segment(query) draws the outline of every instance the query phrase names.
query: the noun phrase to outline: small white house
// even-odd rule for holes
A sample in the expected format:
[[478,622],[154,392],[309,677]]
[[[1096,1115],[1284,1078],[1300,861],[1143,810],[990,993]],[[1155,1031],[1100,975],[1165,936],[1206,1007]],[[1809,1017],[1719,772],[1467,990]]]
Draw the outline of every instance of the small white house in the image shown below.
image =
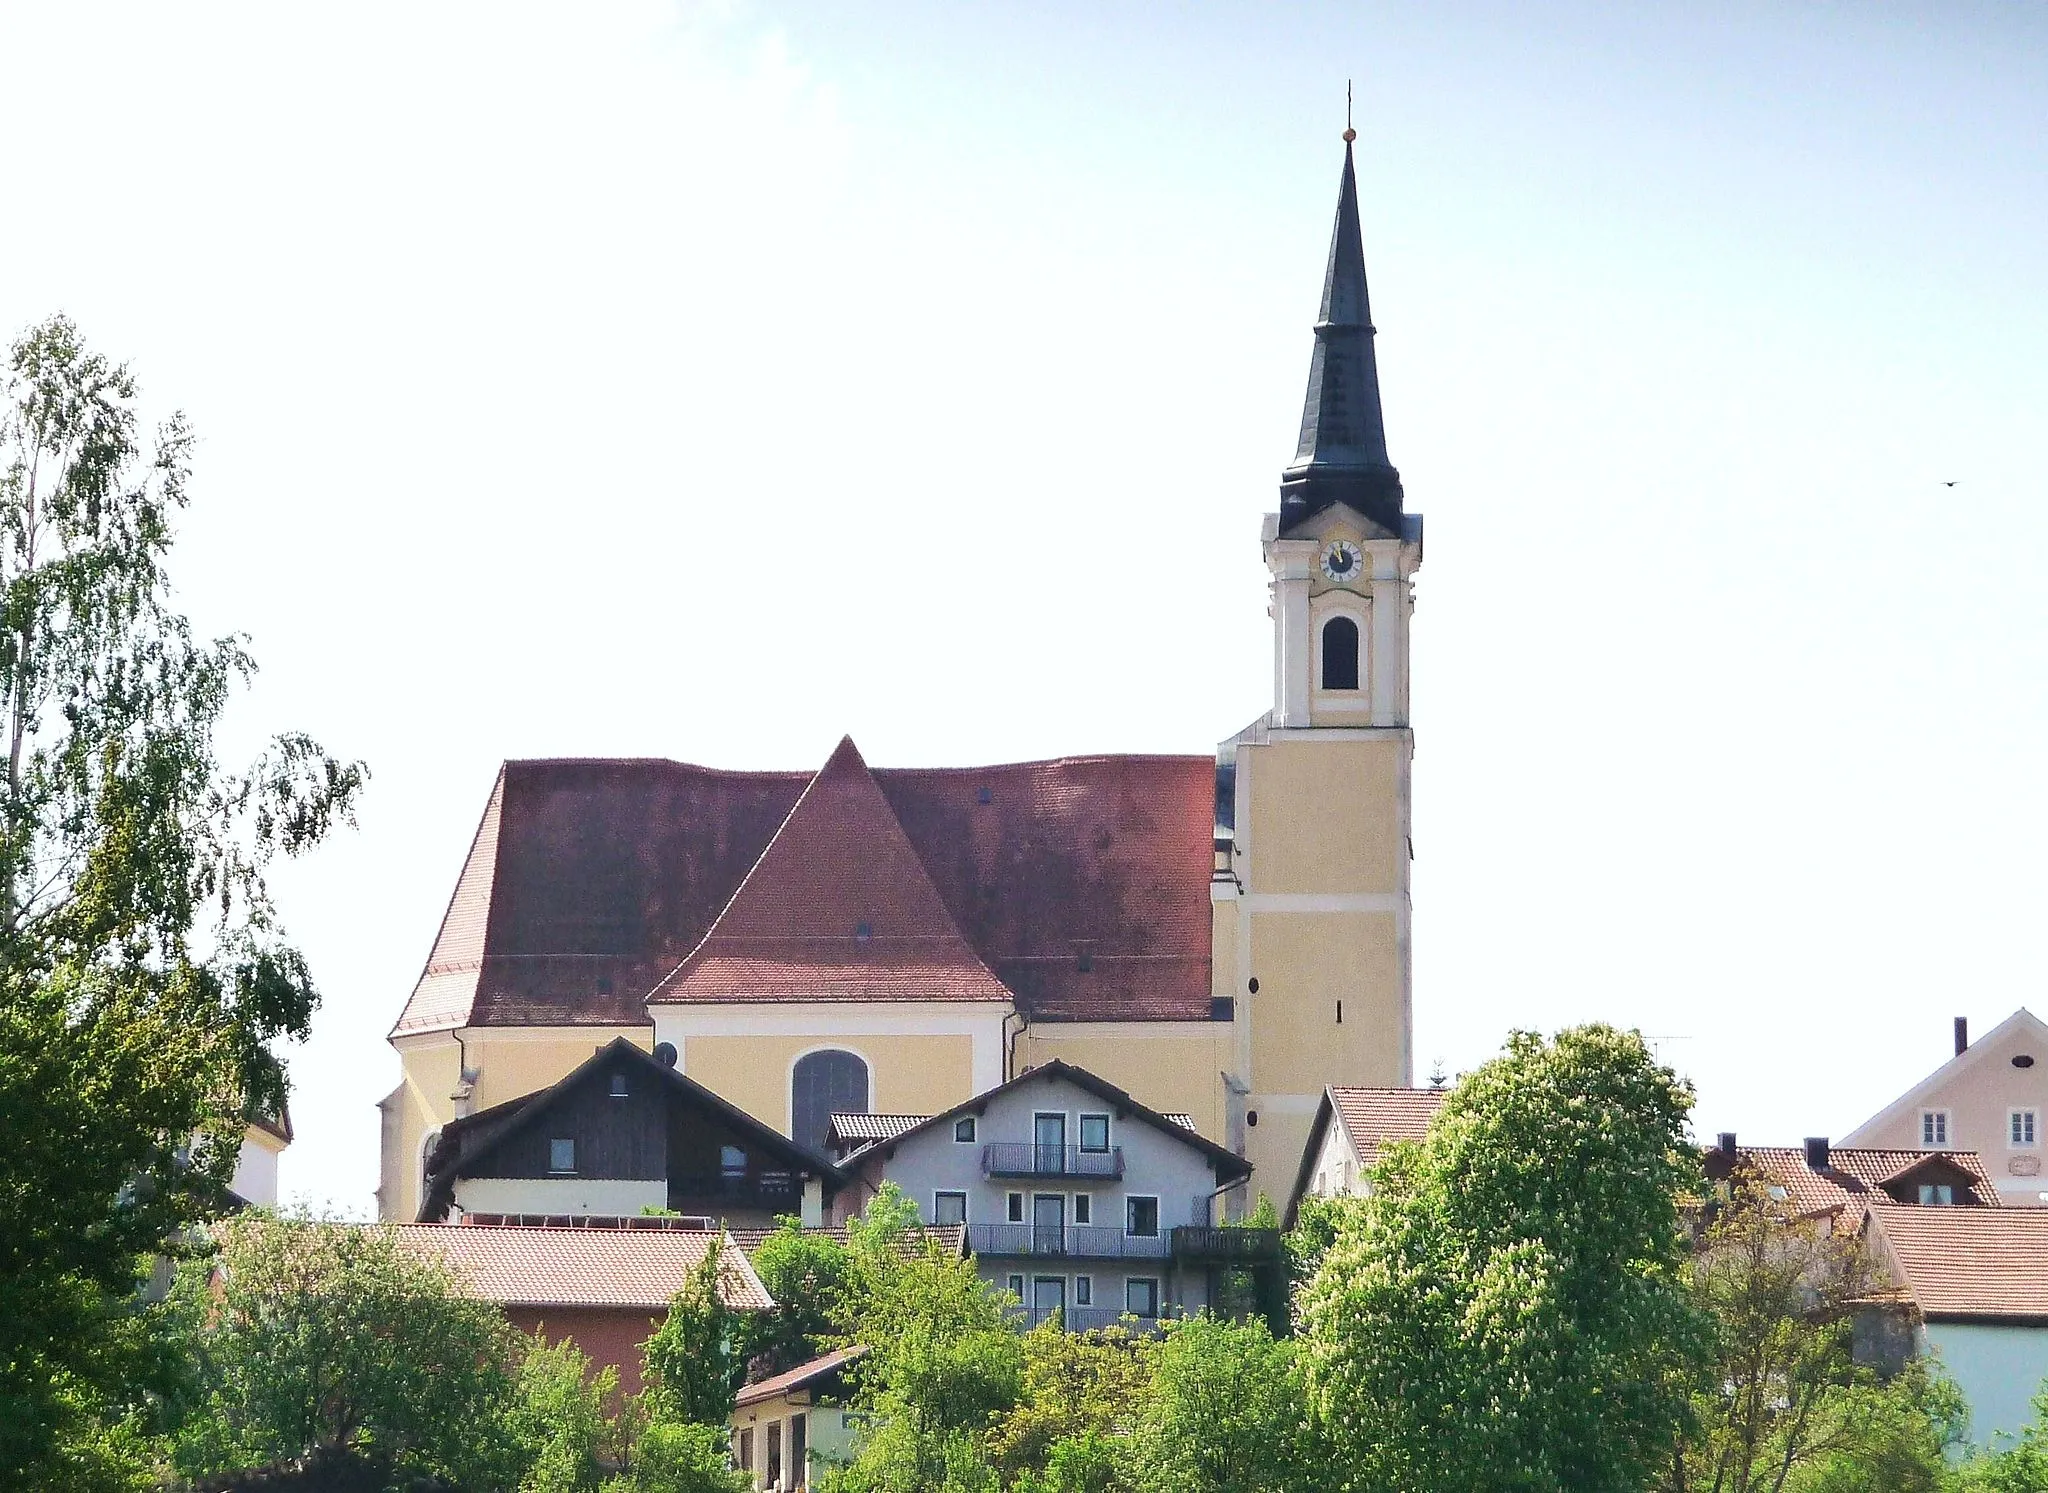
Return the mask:
[[2031,1402],[2048,1378],[2048,1208],[1921,1207],[1882,1201],[1868,1205],[1865,1237],[1906,1297],[1914,1349],[1934,1356],[1962,1391],[1969,1409],[1968,1437],[1980,1446],[1992,1446],[2000,1436],[2016,1436],[2033,1417]]

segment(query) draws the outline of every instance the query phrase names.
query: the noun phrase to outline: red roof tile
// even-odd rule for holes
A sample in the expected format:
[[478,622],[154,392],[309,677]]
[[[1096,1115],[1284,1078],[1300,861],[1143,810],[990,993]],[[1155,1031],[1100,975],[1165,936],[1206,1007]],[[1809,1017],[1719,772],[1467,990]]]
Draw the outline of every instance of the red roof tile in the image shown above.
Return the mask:
[[736,1407],[757,1403],[803,1387],[836,1374],[869,1351],[864,1345],[854,1345],[827,1354],[772,1377],[742,1387],[735,1398]]
[[721,1295],[734,1309],[767,1309],[775,1305],[741,1249],[719,1233],[662,1230],[410,1224],[386,1226],[407,1251],[444,1262],[478,1298],[506,1306],[614,1308],[661,1312],[711,1250],[719,1250]]
[[[475,1025],[644,1024],[646,995],[701,943],[803,794],[811,774],[725,772],[666,761],[516,761],[503,767],[430,960],[393,1034]],[[1036,1021],[1208,1019],[1214,761],[1207,757],[1108,756],[964,769],[877,770],[871,774],[941,903],[977,957]],[[788,950],[776,950],[760,969],[714,971],[723,982],[785,979]],[[911,965],[899,971],[907,987],[931,991],[944,981]],[[841,989],[862,989],[862,961],[840,973]]]
[[1446,1090],[1430,1089],[1330,1086],[1331,1101],[1363,1163],[1370,1164],[1383,1144],[1398,1140],[1421,1140],[1446,1096]]
[[[1975,1152],[1831,1147],[1827,1171],[1817,1173],[1807,1166],[1804,1147],[1742,1147],[1737,1153],[1772,1183],[1784,1188],[1787,1198],[1803,1216],[1835,1212],[1839,1229],[1852,1230],[1861,1225],[1866,1207],[1887,1200],[1882,1187],[1910,1170],[1932,1161],[1945,1161],[1975,1179],[1969,1190],[1979,1206],[2001,1207],[2002,1199]],[[1707,1152],[1710,1175],[1723,1174],[1714,1164],[1721,1152]]]
[[972,949],[947,910],[853,742],[847,737],[815,777],[697,949],[647,997],[650,1003],[857,999],[1009,1002],[1012,996]]
[[2048,1208],[1921,1207],[1881,1201],[1868,1205],[1872,1222],[1900,1284],[1925,1316],[1931,1319],[2020,1319],[2048,1322]]

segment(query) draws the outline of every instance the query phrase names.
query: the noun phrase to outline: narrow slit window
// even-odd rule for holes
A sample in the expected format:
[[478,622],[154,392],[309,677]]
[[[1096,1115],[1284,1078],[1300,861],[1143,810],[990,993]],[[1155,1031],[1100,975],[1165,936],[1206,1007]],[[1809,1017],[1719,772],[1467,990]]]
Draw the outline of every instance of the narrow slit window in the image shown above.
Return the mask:
[[1339,615],[1330,618],[1324,625],[1322,632],[1322,676],[1321,687],[1325,690],[1356,691],[1359,687],[1359,630],[1355,621],[1347,616]]

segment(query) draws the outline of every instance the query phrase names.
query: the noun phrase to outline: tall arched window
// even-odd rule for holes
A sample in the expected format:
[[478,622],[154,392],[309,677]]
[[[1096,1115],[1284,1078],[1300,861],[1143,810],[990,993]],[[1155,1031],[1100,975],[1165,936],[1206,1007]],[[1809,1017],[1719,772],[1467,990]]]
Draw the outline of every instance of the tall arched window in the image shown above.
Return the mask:
[[792,1139],[823,1153],[831,1114],[836,1112],[863,1113],[870,1109],[870,1077],[867,1063],[854,1053],[838,1050],[826,1050],[807,1054],[798,1060],[792,1072]]
[[1359,630],[1355,621],[1348,616],[1339,615],[1329,618],[1322,630],[1322,669],[1321,688],[1325,690],[1357,690],[1359,686]]

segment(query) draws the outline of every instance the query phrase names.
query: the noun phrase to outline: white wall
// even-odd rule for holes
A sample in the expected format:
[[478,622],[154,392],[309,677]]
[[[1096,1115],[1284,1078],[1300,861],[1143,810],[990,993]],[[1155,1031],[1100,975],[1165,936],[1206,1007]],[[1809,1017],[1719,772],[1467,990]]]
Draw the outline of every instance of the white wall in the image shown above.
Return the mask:
[[1980,1445],[1989,1446],[1998,1434],[2017,1435],[2032,1417],[2031,1400],[2048,1377],[2048,1328],[1936,1322],[1924,1327],[1925,1346],[1937,1354],[1944,1370],[1956,1381],[1968,1404],[1970,1414],[1969,1437]]
[[463,1212],[637,1216],[646,1208],[667,1207],[667,1180],[574,1178],[459,1178],[455,1188],[456,1204]]
[[230,1186],[235,1193],[253,1205],[265,1208],[275,1208],[278,1195],[278,1172],[279,1152],[245,1138],[240,1147],[236,1168]]

